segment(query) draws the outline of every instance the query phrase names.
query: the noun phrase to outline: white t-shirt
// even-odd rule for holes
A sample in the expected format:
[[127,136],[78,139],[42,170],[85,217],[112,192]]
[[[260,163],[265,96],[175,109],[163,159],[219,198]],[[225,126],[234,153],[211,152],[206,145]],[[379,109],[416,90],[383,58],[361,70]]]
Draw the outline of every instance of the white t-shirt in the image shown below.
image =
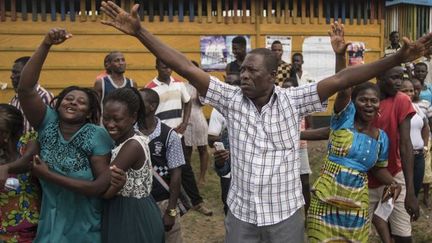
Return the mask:
[[218,136],[219,136],[226,127],[226,121],[222,114],[215,109],[213,109],[210,118],[208,132],[209,135]]
[[175,79],[172,76],[169,84],[160,81],[155,77],[146,87],[152,89],[158,93],[160,100],[160,102],[155,114],[164,123],[172,128],[175,128],[182,123],[183,119],[183,103],[189,102],[191,98],[183,82]]
[[421,135],[421,132],[424,125],[424,119],[426,119],[426,117],[419,107],[416,106],[416,104],[413,104],[415,111],[416,109],[416,114],[411,118],[410,135],[411,140],[413,147],[414,150],[422,150],[424,146],[424,142]]
[[[208,134],[211,135],[215,136],[219,136],[226,127],[226,121],[222,114],[215,109],[213,109],[210,117],[208,130]],[[227,178],[230,178],[231,173],[229,173],[221,177]]]

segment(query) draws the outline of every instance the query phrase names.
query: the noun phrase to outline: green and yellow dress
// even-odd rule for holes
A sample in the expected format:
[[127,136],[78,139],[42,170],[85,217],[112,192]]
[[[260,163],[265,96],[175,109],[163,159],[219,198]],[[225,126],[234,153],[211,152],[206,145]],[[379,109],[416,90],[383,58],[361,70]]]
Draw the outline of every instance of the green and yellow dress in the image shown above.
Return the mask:
[[331,119],[331,131],[328,146],[328,153],[324,161],[319,177],[313,185],[311,203],[307,216],[308,236],[310,242],[368,242],[368,238],[371,220],[368,214],[369,203],[368,192],[367,171],[374,166],[387,167],[388,150],[389,144],[388,138],[384,131],[380,130],[378,140],[356,130],[354,126],[355,106],[351,101],[345,109],[338,114],[334,114]]

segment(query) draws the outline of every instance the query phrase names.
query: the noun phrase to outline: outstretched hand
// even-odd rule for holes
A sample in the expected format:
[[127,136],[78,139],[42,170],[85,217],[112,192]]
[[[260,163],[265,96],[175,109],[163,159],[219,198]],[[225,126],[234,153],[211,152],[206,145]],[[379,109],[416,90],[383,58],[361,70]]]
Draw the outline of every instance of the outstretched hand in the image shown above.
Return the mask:
[[101,10],[110,17],[110,20],[102,20],[101,23],[107,25],[112,26],[125,33],[126,34],[134,36],[138,33],[141,28],[140,20],[139,19],[138,12],[139,4],[135,4],[132,8],[130,13],[128,13],[121,8],[112,1],[103,1],[102,3]]
[[424,56],[428,56],[432,54],[432,32],[414,41],[412,41],[406,37],[401,38],[403,39],[404,44],[402,47],[396,54],[400,56],[402,64],[403,63],[410,62],[415,60],[420,57]]
[[57,45],[62,43],[68,39],[72,37],[72,34],[68,33],[65,29],[61,28],[53,28],[47,33],[43,42],[47,45]]
[[344,34],[344,25],[340,24],[336,21],[335,20],[334,24],[331,24],[331,29],[328,33],[331,39],[331,44],[333,49],[335,53],[341,55],[345,54],[347,47],[350,43],[345,43]]

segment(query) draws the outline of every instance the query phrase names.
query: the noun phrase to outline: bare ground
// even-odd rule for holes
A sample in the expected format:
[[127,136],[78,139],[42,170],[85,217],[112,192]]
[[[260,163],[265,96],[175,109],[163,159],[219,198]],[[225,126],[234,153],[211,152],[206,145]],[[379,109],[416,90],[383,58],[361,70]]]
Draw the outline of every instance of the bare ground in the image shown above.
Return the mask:
[[[220,197],[220,192],[219,179],[209,165],[209,171],[207,175],[207,183],[199,190],[204,198],[207,206],[212,209],[214,213],[213,216],[209,217],[204,216],[194,211],[191,211],[182,218],[182,226],[184,243],[222,243],[224,240],[224,226],[223,222],[224,218],[222,203]],[[421,204],[421,216],[419,220],[413,223],[413,235],[416,243],[428,243],[432,242],[432,209],[427,209]],[[325,152],[326,142],[310,142],[308,146],[310,161],[313,173],[311,176],[311,183],[313,182],[318,174],[320,165]],[[193,158],[193,165],[195,174],[199,173],[199,163],[197,154],[194,151]],[[380,242],[377,237],[372,237],[370,241],[373,242]],[[420,199],[422,199],[424,195],[420,194]]]

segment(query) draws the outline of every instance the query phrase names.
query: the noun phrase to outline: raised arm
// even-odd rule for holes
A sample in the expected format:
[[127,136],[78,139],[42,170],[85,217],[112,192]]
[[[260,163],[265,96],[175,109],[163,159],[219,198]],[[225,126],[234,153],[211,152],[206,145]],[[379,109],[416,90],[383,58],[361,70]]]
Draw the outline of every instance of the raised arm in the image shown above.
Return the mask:
[[67,33],[65,29],[54,28],[48,32],[41,44],[24,67],[22,71],[20,81],[17,90],[19,100],[24,113],[29,122],[33,127],[38,128],[43,120],[46,110],[46,106],[42,99],[38,94],[36,87],[43,64],[52,45],[60,44],[73,35]]
[[130,14],[126,12],[114,3],[111,1],[106,2],[103,0],[101,10],[109,16],[111,20],[102,21],[103,24],[110,25],[127,34],[135,37],[151,52],[164,63],[191,83],[198,91],[201,96],[205,96],[209,85],[209,75],[194,65],[181,53],[165,44],[141,26],[138,13],[139,4],[135,4],[132,8]]
[[300,132],[300,139],[303,140],[313,141],[314,140],[327,140],[329,137],[330,131],[330,127],[321,127],[323,128],[309,129]]
[[[331,43],[336,59],[336,64],[335,73],[339,73],[342,70],[346,68],[346,50],[349,43],[345,43],[344,36],[344,26],[336,22],[330,26],[333,28],[329,31],[329,35],[331,39]],[[345,88],[347,89],[340,90],[337,95],[334,105],[334,113],[338,113],[344,109],[349,102],[351,98],[351,88]]]
[[403,46],[396,54],[388,56],[371,63],[346,68],[338,73],[319,82],[317,87],[320,98],[323,101],[329,98],[330,96],[339,91],[365,82],[377,76],[387,70],[402,63],[412,61],[426,54],[432,53],[432,33],[430,33],[413,42],[405,37],[403,38],[404,44]]

